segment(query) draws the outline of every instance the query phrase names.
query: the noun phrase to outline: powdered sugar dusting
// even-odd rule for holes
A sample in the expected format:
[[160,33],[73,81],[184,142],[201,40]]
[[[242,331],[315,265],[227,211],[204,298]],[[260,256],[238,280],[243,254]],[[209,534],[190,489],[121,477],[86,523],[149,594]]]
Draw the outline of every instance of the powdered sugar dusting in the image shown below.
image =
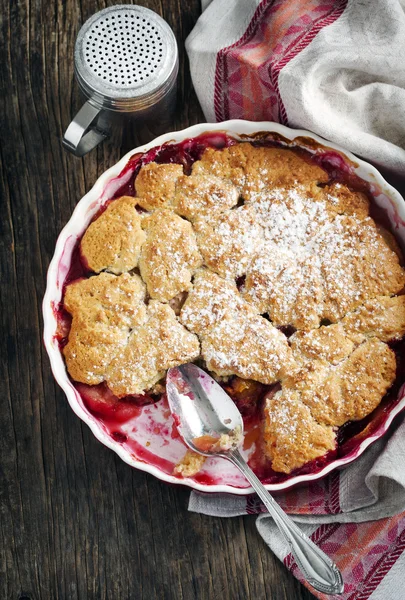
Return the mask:
[[198,244],[207,266],[225,278],[234,278],[245,273],[252,258],[264,242],[263,228],[256,215],[255,211],[249,206],[243,206],[225,212],[216,217],[210,216],[197,219],[194,224]]
[[[292,190],[275,190],[255,197],[251,205],[256,211],[257,217],[263,228],[265,241],[252,259],[246,271],[245,298],[261,312],[267,312],[276,325],[292,325],[299,329],[310,329],[318,326],[321,320],[325,318],[335,321],[364,300],[383,292],[383,286],[389,289],[389,293],[396,293],[401,287],[399,280],[404,277],[395,255],[387,250],[386,245],[371,218],[354,215],[349,216],[337,214],[335,206],[339,204],[339,198],[317,188],[315,195],[307,188],[299,186]],[[391,266],[387,269],[377,257],[384,253]],[[376,284],[384,273],[384,285]]]

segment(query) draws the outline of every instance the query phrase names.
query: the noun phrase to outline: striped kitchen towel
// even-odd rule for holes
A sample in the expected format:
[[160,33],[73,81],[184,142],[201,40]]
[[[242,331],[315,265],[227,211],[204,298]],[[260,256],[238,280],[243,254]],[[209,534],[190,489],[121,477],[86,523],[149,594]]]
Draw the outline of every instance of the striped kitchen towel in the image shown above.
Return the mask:
[[[345,584],[344,593],[338,596],[327,596],[308,587],[317,598],[341,600],[405,600],[405,418],[399,416],[390,432],[382,439],[373,444],[360,458],[343,470],[334,472],[326,478],[277,494],[277,501],[299,524],[303,531],[333,559],[341,570]],[[247,514],[258,514],[256,525],[264,540],[283,563],[302,583],[306,584],[290,552],[288,546],[257,496],[235,496],[227,494],[207,494],[193,491],[190,496],[189,510],[213,516],[229,517]]]
[[289,126],[308,129],[378,165],[405,175],[405,0],[212,0],[204,0],[203,8],[207,5],[186,42],[193,84],[208,122],[232,119],[245,119],[255,121],[276,121]]

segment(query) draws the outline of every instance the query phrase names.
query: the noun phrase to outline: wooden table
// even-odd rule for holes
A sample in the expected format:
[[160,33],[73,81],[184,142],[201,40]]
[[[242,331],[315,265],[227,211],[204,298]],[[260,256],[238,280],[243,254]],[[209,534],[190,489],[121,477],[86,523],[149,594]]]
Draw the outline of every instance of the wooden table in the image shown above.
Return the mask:
[[[1,148],[1,289],[2,355],[0,384],[2,407],[0,412],[1,486],[0,599],[53,599],[218,600],[301,600],[313,598],[276,559],[258,535],[254,516],[228,519],[211,518],[187,512],[189,489],[168,485],[123,463],[113,452],[102,446],[71,410],[64,395],[53,379],[43,345],[41,306],[48,264],[53,254],[56,239],[79,199],[91,188],[98,176],[138,143],[134,131],[128,128],[119,139],[112,139],[81,160],[63,151],[60,137],[83,100],[73,79],[73,47],[79,27],[90,15],[110,4],[93,0],[74,1],[22,0],[4,3],[1,36],[2,75]],[[193,90],[183,43],[199,15],[200,0],[146,0],[139,2],[163,15],[176,33],[180,50],[180,89],[175,125],[176,130],[204,120]]]

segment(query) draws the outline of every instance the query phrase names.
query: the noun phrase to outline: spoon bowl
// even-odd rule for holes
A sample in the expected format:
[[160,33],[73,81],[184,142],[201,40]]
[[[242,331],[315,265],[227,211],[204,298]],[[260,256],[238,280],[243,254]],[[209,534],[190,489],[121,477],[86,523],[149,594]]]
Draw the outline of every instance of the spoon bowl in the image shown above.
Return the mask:
[[222,455],[234,449],[243,438],[243,419],[238,409],[229,396],[217,382],[201,369],[192,363],[188,363],[179,367],[169,369],[166,382],[166,387],[170,408],[175,420],[179,433],[189,448],[206,456],[214,454]]

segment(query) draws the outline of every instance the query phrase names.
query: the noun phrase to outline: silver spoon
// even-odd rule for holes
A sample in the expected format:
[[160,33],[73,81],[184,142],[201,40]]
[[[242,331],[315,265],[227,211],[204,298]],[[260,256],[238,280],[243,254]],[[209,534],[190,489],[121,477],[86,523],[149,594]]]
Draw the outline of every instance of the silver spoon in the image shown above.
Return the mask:
[[308,538],[281,508],[252,471],[239,451],[238,447],[243,438],[243,422],[240,412],[232,400],[215,380],[194,364],[189,363],[181,366],[169,369],[166,383],[168,399],[171,411],[175,418],[178,430],[188,447],[194,451],[206,456],[216,455],[227,459],[237,466],[257,493],[288,543],[297,564],[308,582],[317,590],[327,594],[339,594],[343,592],[344,585],[340,571],[334,562]]

